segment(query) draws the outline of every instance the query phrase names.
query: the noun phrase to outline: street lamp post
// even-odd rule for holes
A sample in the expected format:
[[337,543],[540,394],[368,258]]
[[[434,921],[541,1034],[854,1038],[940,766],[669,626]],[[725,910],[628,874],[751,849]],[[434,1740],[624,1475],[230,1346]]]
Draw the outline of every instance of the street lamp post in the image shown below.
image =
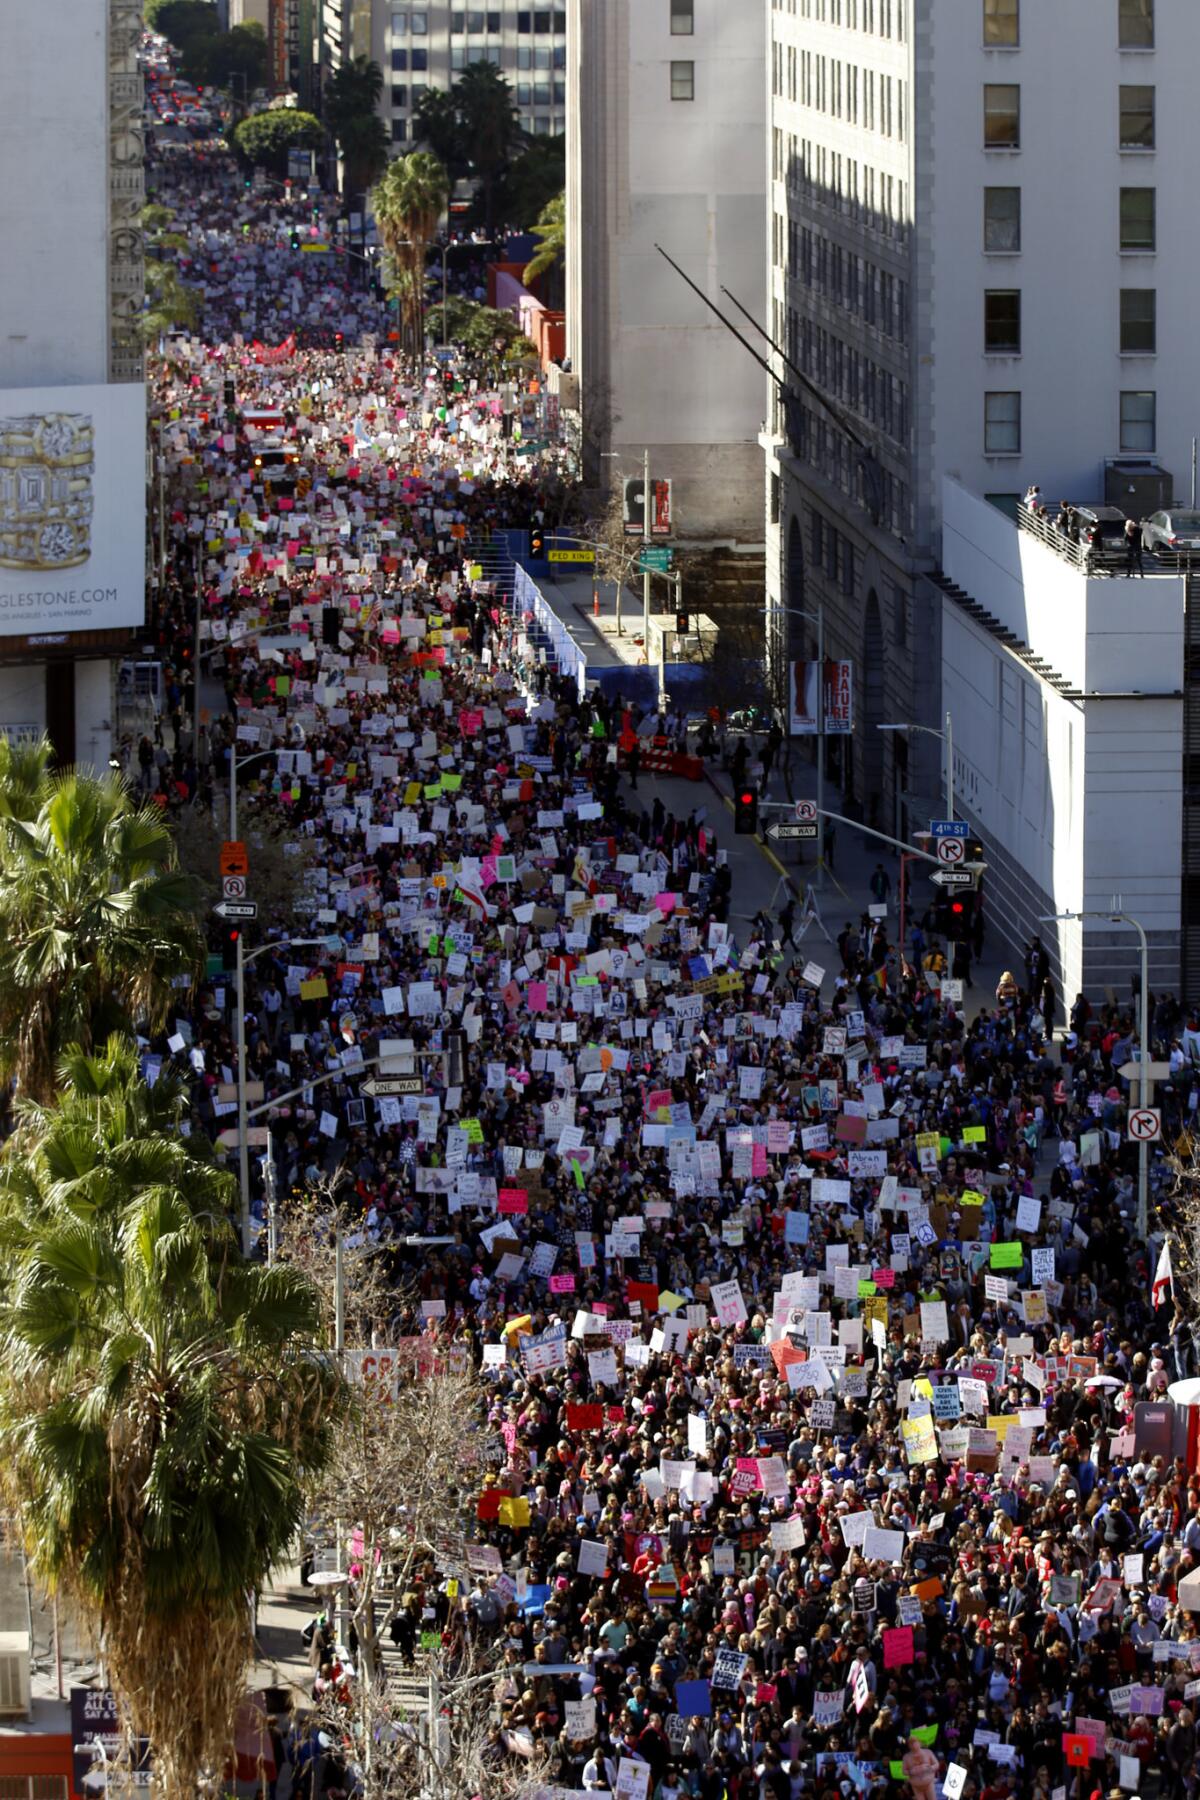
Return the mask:
[[[799,616],[816,625],[817,631],[816,729],[817,745],[817,855],[815,877],[818,890],[823,890],[825,869],[824,850],[825,835],[824,778],[825,697],[824,692],[824,601],[818,597],[818,607],[815,614],[805,609],[791,606],[768,606],[764,609],[767,614],[781,613]],[[785,655],[785,690],[790,664]]]
[[946,820],[955,820],[953,774],[953,729],[951,712],[946,710],[944,730],[911,722],[892,722],[881,724],[876,728],[886,732],[901,732],[918,731],[940,739],[944,747],[944,773]]
[[[235,980],[239,1178],[244,1255],[250,1255],[250,1190],[246,1084],[245,1015],[244,983],[246,962],[242,934],[239,930],[236,942]],[[237,772],[252,763],[275,754],[273,749],[259,751],[240,759],[236,755],[235,746],[230,747],[230,765],[229,837],[232,842],[237,840]]]
[[[1146,1106],[1153,1099],[1153,1084],[1148,1075],[1150,1056],[1148,967],[1148,941],[1146,932],[1139,920],[1119,909],[1119,898],[1113,911],[1094,910],[1046,915],[1039,918],[1041,924],[1098,920],[1126,924],[1138,933],[1140,948],[1139,1069],[1136,1082],[1138,1106]],[[1137,1232],[1143,1243],[1147,1237],[1148,1217],[1148,1144],[1145,1139],[1138,1139],[1138,1195]]]

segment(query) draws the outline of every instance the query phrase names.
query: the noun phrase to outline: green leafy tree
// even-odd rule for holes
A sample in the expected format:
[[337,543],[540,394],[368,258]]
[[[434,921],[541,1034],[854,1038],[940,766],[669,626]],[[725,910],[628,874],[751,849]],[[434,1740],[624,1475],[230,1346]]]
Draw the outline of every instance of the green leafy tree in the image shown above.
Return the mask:
[[522,273],[527,284],[541,275],[558,272],[565,256],[566,240],[566,208],[565,193],[559,193],[547,203],[532,231],[539,240],[539,247]]
[[204,963],[204,945],[193,908],[194,884],[178,870],[171,832],[155,809],[137,807],[121,780],[70,772],[49,777],[31,816],[10,816],[0,820],[0,1074],[16,1080],[21,1095],[44,1102],[51,1095],[55,1065],[63,1046],[76,1041],[86,1048],[115,1028],[142,1019],[157,1027],[168,1017],[176,976],[193,976]]
[[281,108],[249,116],[240,121],[230,135],[231,147],[244,167],[261,167],[280,178],[286,177],[289,151],[293,149],[320,149],[325,142],[325,131],[320,121],[311,114],[291,108]]
[[533,229],[550,202],[561,193],[565,185],[565,137],[559,136],[536,136],[510,166],[504,185],[502,196],[503,215],[507,223],[520,230]]
[[325,119],[336,140],[345,164],[345,188],[348,195],[360,195],[383,173],[388,161],[388,137],[377,108],[385,85],[379,64],[364,55],[359,55],[336,71],[326,86],[323,107]]
[[35,743],[12,743],[7,736],[0,736],[0,819],[13,819],[29,822],[35,818],[49,789],[53,747],[45,735]]
[[174,47],[183,53],[194,40],[220,35],[220,25],[217,7],[208,0],[147,0],[145,8],[145,21],[148,28],[164,36]]
[[234,27],[212,39],[198,40],[196,47],[198,65],[193,79],[222,88],[229,88],[235,78],[245,85],[246,94],[265,83],[268,49],[265,31],[259,22],[252,21]]
[[298,1269],[244,1263],[228,1215],[237,1185],[179,1132],[183,1097],[167,1076],[148,1094],[137,1075],[137,1048],[115,1037],[97,1057],[69,1050],[59,1071],[62,1095],[52,1107],[26,1107],[0,1181],[0,1479],[37,1578],[66,1592],[104,1646],[106,1669],[132,1732],[150,1738],[163,1800],[188,1800],[222,1772],[251,1649],[248,1597],[286,1554],[305,1513],[304,1492],[324,1466],[343,1390],[319,1342],[319,1296]]
[[174,265],[149,259],[145,266],[146,308],[140,320],[144,341],[153,345],[173,329],[194,329],[200,318],[200,297],[197,289],[183,282]]
[[427,247],[434,236],[448,197],[449,188],[445,167],[429,152],[414,152],[391,162],[370,198],[391,270],[391,290],[400,303],[402,341],[416,353],[424,337],[425,260]]

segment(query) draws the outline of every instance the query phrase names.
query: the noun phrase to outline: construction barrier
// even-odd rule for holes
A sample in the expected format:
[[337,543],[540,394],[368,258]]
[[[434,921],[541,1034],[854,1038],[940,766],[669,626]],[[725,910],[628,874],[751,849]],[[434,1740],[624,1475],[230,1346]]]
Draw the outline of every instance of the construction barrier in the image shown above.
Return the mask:
[[[699,757],[672,751],[661,741],[643,741],[640,748],[639,774],[667,774],[697,782],[703,779],[703,764]],[[618,766],[628,768],[629,754],[625,748],[618,748]]]

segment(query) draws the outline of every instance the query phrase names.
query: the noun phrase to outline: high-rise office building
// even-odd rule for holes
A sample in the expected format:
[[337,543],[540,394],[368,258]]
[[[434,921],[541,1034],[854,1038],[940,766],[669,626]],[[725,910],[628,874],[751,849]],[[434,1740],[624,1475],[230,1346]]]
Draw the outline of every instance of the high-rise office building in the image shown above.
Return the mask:
[[[859,727],[837,770],[885,829],[906,813],[906,797],[936,792],[938,745],[872,729],[880,722],[937,719],[940,603],[924,575],[940,560],[942,476],[1009,508],[1032,482],[1051,500],[1110,501],[1144,513],[1155,496],[1187,499],[1200,347],[1189,312],[1194,250],[1175,224],[1186,210],[1191,179],[1190,72],[1200,51],[1200,10],[1189,0],[770,0],[770,273],[773,334],[798,374],[777,365],[793,397],[773,406],[767,448],[768,576],[770,601],[825,612],[827,653],[852,661]],[[779,613],[781,654],[811,652],[813,626]]]
[[566,101],[566,9],[560,6],[524,6],[505,0],[488,6],[470,7],[441,0],[421,5],[387,4],[385,0],[320,0],[321,65],[326,75],[360,54],[378,62],[385,82],[380,108],[397,155],[417,146],[412,119],[421,97],[429,88],[447,90],[469,64],[486,60],[498,66],[512,87],[522,126],[531,135],[559,135],[564,129]]
[[60,760],[107,765],[112,746],[115,661],[145,617],[145,384],[140,320],[144,293],[142,87],[137,58],[143,25],[141,0],[46,0],[35,9],[18,9],[5,19],[5,54],[0,60],[0,162],[5,172],[5,256],[0,262],[0,734],[21,739],[49,732]]
[[652,478],[671,478],[677,531],[688,537],[724,537],[761,544],[762,382],[753,361],[656,250],[661,245],[713,303],[731,312],[720,288],[727,285],[757,318],[765,316],[764,165],[765,13],[760,4],[731,7],[722,0],[571,0],[568,25],[567,192],[567,342],[582,415],[585,474],[592,481],[641,473],[643,452],[649,449]]

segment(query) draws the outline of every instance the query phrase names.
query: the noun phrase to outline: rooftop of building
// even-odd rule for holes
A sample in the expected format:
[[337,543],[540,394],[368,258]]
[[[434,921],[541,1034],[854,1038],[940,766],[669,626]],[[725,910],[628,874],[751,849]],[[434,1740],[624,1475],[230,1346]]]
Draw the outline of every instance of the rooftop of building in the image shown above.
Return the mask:
[[[1042,542],[1081,573],[1089,577],[1124,577],[1131,572],[1121,510],[1103,502],[1065,501],[1033,508],[1022,501],[1016,509],[1017,526]],[[1141,572],[1147,577],[1176,577],[1191,573],[1193,565],[1200,572],[1200,553],[1184,552],[1168,555],[1142,547]],[[1092,515],[1099,515],[1103,523],[1098,545],[1087,541]]]

